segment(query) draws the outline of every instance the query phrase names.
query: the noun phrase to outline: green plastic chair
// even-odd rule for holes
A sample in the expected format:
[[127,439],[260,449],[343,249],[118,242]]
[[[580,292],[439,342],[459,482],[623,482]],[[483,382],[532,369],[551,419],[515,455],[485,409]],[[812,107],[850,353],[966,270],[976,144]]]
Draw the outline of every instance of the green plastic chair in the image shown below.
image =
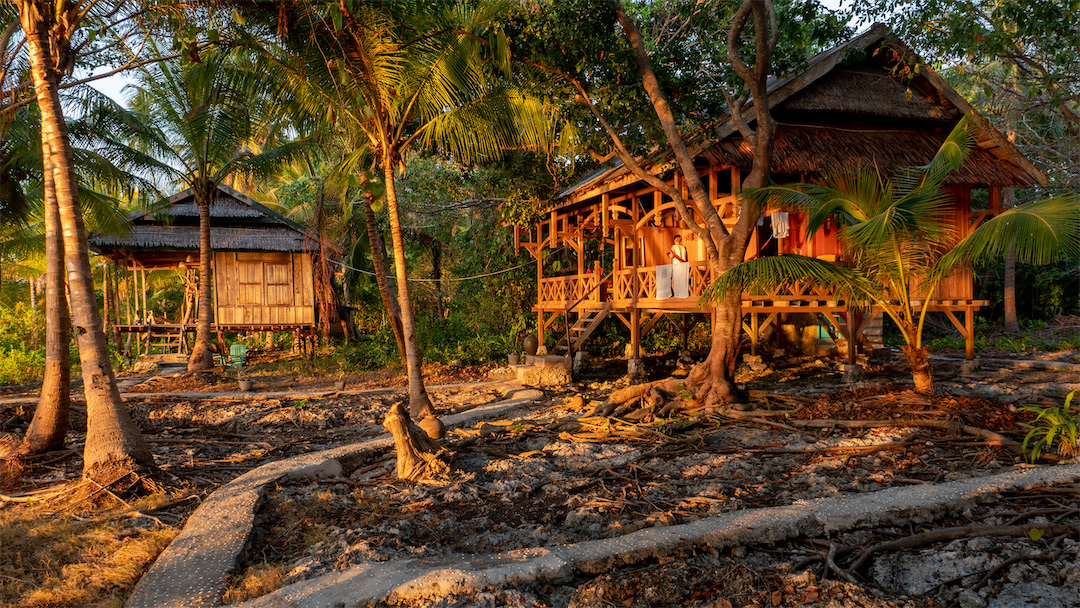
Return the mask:
[[244,344],[233,344],[230,348],[230,367],[243,367],[246,363],[246,356],[247,346]]

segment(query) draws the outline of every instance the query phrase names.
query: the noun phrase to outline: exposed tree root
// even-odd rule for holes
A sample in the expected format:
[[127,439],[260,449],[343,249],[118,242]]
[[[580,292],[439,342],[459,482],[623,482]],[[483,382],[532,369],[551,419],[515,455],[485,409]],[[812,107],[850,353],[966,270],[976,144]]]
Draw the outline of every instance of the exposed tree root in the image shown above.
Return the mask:
[[991,536],[1028,536],[1031,531],[1037,529],[1051,535],[1074,534],[1080,533],[1080,526],[1074,526],[1058,524],[1026,524],[1011,526],[970,526],[946,528],[918,534],[895,540],[877,544],[866,549],[847,571],[855,573],[862,569],[873,556],[878,553],[907,549],[964,538]]
[[657,394],[653,399],[663,399],[661,391],[676,394],[684,380],[676,378],[668,378],[662,380],[636,385],[612,391],[607,400],[593,408],[585,417],[604,416],[612,416],[620,406],[637,400],[653,393]]

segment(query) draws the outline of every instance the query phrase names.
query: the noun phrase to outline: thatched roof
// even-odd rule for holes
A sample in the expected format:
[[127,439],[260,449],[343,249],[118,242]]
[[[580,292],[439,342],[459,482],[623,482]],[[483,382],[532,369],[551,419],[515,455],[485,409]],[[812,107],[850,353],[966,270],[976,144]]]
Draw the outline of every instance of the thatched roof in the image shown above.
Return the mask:
[[[305,252],[313,250],[313,243],[307,240],[304,234],[291,228],[282,226],[228,227],[217,226],[211,228],[211,248],[215,251]],[[182,225],[164,226],[136,225],[125,235],[94,235],[90,245],[97,251],[106,252],[112,250],[147,251],[198,251],[200,243],[199,227]]]
[[[318,250],[317,237],[304,227],[229,187],[221,184],[210,207],[211,223],[211,246],[214,251],[246,251],[294,253]],[[112,235],[96,233],[90,236],[90,248],[105,254],[123,252],[130,255],[142,251],[198,252],[200,246],[198,209],[192,190],[186,190],[171,197],[162,208],[151,211],[139,211],[130,215],[131,229],[124,234]]]
[[[852,166],[875,167],[887,174],[900,168],[926,164],[934,155],[948,134],[925,130],[834,128],[827,126],[789,125],[782,123],[778,125],[772,165],[772,172],[796,175],[821,173]],[[962,166],[948,176],[947,183],[1011,186],[1036,184],[1031,176],[1015,165],[1001,162],[986,150],[976,147]],[[718,142],[702,155],[715,163],[750,170],[752,163],[752,146],[740,137],[732,137]]]
[[[954,125],[966,114],[972,120],[976,145],[962,168],[950,177],[951,182],[986,186],[1045,185],[1047,177],[1026,159],[1007,138],[988,123],[959,94],[880,23],[854,39],[811,58],[805,70],[789,79],[769,81],[768,104],[779,125],[772,169],[774,173],[819,173],[857,163],[875,167],[888,175],[904,167],[928,163]],[[721,121],[712,133],[701,133],[690,145],[700,162],[750,169],[752,152],[730,117]],[[561,205],[570,205],[638,181],[625,166],[620,163],[593,172],[560,194]],[[661,174],[673,166],[670,151],[663,151],[641,162],[653,174]],[[742,109],[742,115],[753,123],[753,100]]]

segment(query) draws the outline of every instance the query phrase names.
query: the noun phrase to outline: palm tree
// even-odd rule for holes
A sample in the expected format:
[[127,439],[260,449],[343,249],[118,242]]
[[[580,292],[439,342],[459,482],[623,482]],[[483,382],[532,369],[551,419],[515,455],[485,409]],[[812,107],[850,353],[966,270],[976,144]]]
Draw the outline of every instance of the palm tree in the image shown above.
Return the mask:
[[496,84],[493,63],[508,67],[505,37],[498,36],[501,3],[451,3],[435,6],[422,2],[359,2],[351,12],[336,4],[292,3],[277,14],[290,22],[280,30],[287,31],[287,45],[297,50],[303,68],[293,70],[297,96],[310,105],[310,113],[332,111],[334,121],[359,131],[381,174],[389,220],[410,390],[410,414],[417,418],[432,415],[432,406],[423,382],[422,363],[411,302],[395,174],[405,167],[408,152],[418,147],[439,148],[465,162],[499,155],[502,149],[517,141],[538,142],[544,138],[546,120],[526,98]]
[[84,453],[84,476],[105,478],[109,483],[116,474],[153,466],[153,457],[137,428],[131,420],[121,399],[108,355],[100,312],[96,304],[87,240],[69,135],[59,98],[60,66],[68,61],[63,57],[56,57],[53,53],[63,54],[67,42],[51,40],[50,33],[57,31],[73,32],[82,14],[76,5],[60,6],[44,0],[17,0],[20,22],[25,35],[31,75],[41,118],[41,142],[44,170],[52,179],[58,217],[62,226],[63,254],[83,378],[87,412],[87,435]]
[[712,283],[707,296],[765,290],[807,281],[834,289],[840,296],[862,305],[878,307],[897,325],[905,342],[903,349],[910,366],[916,391],[927,395],[935,392],[927,352],[922,337],[928,307],[940,282],[955,268],[1001,254],[1014,246],[1017,259],[1041,265],[1080,251],[1080,205],[1076,196],[1055,198],[1014,207],[985,223],[961,240],[947,217],[951,201],[944,185],[947,174],[961,165],[971,144],[966,118],[952,131],[929,166],[907,168],[891,180],[870,169],[851,168],[823,176],[821,183],[761,188],[746,195],[758,204],[801,209],[808,215],[808,239],[831,218],[839,227],[837,238],[843,243],[848,266],[794,254],[758,258],[742,263]]
[[260,78],[237,52],[216,51],[202,53],[200,61],[161,62],[142,70],[131,100],[131,109],[144,115],[145,122],[154,124],[159,132],[140,139],[147,152],[173,168],[169,172],[176,182],[192,190],[200,215],[200,258],[196,339],[188,364],[189,371],[212,368],[213,362],[210,350],[211,302],[211,273],[210,208],[218,185],[236,173],[265,174],[305,144],[295,141],[274,147],[278,131],[258,122],[280,92],[260,89]]
[[[34,416],[19,449],[20,453],[31,454],[60,448],[67,433],[70,402],[70,318],[65,291],[64,248],[52,172],[43,171],[42,145],[34,145],[34,140],[40,141],[40,122],[34,105],[1,115],[3,140],[0,144],[0,167],[4,188],[0,198],[5,220],[19,219],[27,224],[21,239],[21,254],[38,258],[44,270],[46,321],[46,357],[43,384]],[[134,190],[151,191],[153,186],[138,177],[120,170],[117,165],[139,164],[136,155],[103,134],[126,131],[124,113],[115,103],[87,85],[70,88],[64,102],[78,107],[79,119],[69,122],[73,160],[80,178],[79,195],[87,221],[98,230],[115,231],[125,229],[125,217],[119,208],[118,196],[130,196]],[[93,184],[96,189],[88,188],[84,184]]]

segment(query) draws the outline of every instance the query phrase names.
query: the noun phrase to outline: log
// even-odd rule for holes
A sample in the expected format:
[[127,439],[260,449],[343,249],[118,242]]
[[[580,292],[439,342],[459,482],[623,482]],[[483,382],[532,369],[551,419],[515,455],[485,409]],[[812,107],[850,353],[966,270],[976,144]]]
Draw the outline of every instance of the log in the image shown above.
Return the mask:
[[395,403],[389,410],[382,425],[393,435],[397,458],[396,473],[398,478],[413,481],[448,475],[450,468],[447,462],[449,453],[416,424],[412,422],[408,413],[401,403]]

